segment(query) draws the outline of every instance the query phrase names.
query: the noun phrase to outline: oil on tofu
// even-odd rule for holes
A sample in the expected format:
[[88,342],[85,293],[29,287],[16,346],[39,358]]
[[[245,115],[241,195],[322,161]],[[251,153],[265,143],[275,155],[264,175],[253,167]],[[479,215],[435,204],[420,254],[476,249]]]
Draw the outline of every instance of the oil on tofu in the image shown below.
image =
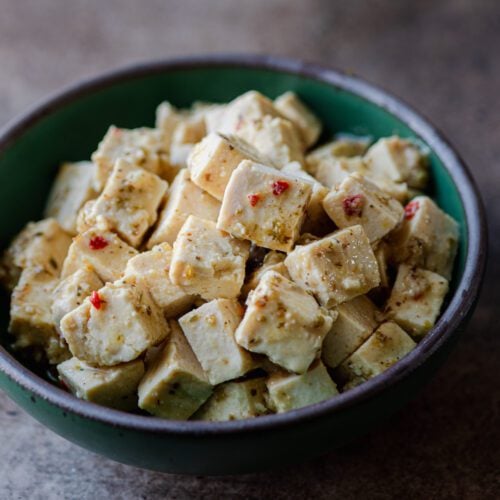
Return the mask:
[[227,186],[224,196],[220,213],[217,222],[217,227],[226,231],[238,238],[247,239],[260,246],[274,250],[285,251],[290,251],[293,247],[295,241],[299,236],[301,227],[311,195],[312,189],[310,184],[302,179],[283,174],[275,169],[244,159],[234,171]]
[[225,421],[246,419],[263,415],[269,412],[265,402],[266,386],[264,377],[254,379],[250,379],[245,381],[227,382],[216,387],[213,394],[209,399],[193,416],[193,420],[216,421]]
[[306,371],[314,359],[319,356],[323,339],[330,329],[333,319],[331,315],[317,304],[315,299],[293,282],[274,271],[267,271],[262,277],[256,289],[249,294],[246,304],[247,308],[242,321],[238,327],[235,334],[236,340],[242,347],[256,353],[265,354],[271,361],[287,370],[297,373],[302,373]]
[[161,342],[169,333],[168,325],[161,311],[154,302],[148,290],[140,285],[117,281],[108,284],[85,299],[82,305],[65,315],[60,322],[60,329],[73,355],[93,366],[111,366],[130,361],[137,358],[149,348]]
[[211,396],[212,388],[198,361],[194,355],[177,322],[173,321],[169,322],[171,333],[165,345],[152,361],[139,385],[138,391],[139,397],[139,407],[158,417],[171,419],[184,420],[189,418]]
[[155,128],[124,129],[111,125],[90,159],[60,165],[45,208],[45,219],[27,224],[0,257],[0,282],[11,294],[9,339],[15,352],[45,369],[56,364],[61,382],[78,398],[124,411],[144,411],[158,418],[214,422],[246,419],[298,409],[334,397],[375,377],[407,355],[425,335],[439,335],[438,329],[431,331],[445,305],[460,235],[458,224],[427,195],[430,162],[425,145],[395,136],[372,139],[340,132],[325,142],[318,142],[329,132],[311,107],[315,99],[290,90],[272,98],[252,89],[227,103],[193,102],[189,109],[181,109],[166,101],[157,106]]
[[66,385],[73,394],[79,398],[101,405],[125,411],[131,411],[138,408],[137,388],[144,375],[144,364],[142,360],[136,360],[110,367],[100,368],[93,367],[74,357],[56,366],[61,381]]

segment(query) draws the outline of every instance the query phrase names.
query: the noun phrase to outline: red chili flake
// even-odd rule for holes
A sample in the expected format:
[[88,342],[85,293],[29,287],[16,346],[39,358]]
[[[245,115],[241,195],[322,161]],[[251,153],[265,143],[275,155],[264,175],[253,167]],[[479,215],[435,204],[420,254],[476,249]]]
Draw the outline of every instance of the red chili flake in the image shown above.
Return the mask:
[[102,299],[97,291],[93,291],[90,297],[90,301],[93,306],[97,309],[100,309],[105,301]]
[[258,194],[248,194],[247,197],[251,206],[253,207],[256,206],[256,205],[260,199],[260,195]]
[[343,207],[344,213],[348,216],[361,216],[363,209],[364,202],[364,198],[362,194],[353,195],[348,197],[343,200]]
[[277,196],[280,195],[290,187],[290,184],[286,181],[282,180],[278,180],[272,184],[272,190],[273,194]]
[[104,248],[108,246],[109,242],[104,238],[100,236],[96,236],[92,238],[91,238],[89,242],[89,245],[90,249],[95,250],[99,250]]
[[409,203],[405,206],[404,211],[405,219],[409,220],[413,218],[419,208],[419,202],[415,200]]

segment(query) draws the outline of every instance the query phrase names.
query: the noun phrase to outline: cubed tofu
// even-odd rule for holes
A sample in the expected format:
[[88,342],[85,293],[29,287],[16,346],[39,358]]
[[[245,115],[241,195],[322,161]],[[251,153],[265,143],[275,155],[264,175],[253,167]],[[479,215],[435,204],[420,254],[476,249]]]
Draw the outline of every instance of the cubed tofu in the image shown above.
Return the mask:
[[108,284],[84,300],[83,304],[64,316],[60,323],[60,329],[73,355],[93,366],[112,366],[136,359],[150,347],[156,345],[166,337],[169,331],[168,326],[159,307],[155,304],[149,292],[139,284],[131,284],[121,281]]
[[336,309],[338,316],[324,340],[322,348],[322,357],[323,361],[328,367],[332,368],[336,367],[362,345],[363,342],[371,335],[378,325],[380,321],[380,313],[371,301],[365,296],[359,296],[347,302],[340,304]]
[[168,144],[165,140],[163,131],[144,127],[135,129],[125,129],[111,126],[93,154],[92,159],[96,166],[96,175],[94,181],[94,188],[98,193],[102,190],[118,159],[125,159],[131,163],[155,174],[162,175],[163,165],[168,159],[167,153],[168,149]]
[[55,276],[59,276],[71,242],[71,236],[64,231],[56,220],[51,217],[37,222],[31,222],[17,235],[3,255],[0,265],[2,272],[2,281],[8,290],[12,290],[18,282],[22,270],[29,267],[36,267]]
[[208,377],[211,384],[216,385],[241,376],[256,367],[250,354],[238,345],[234,337],[236,329],[241,321],[243,314],[243,309],[237,300],[217,299],[209,302],[186,314],[179,319],[179,323],[192,349]]
[[305,148],[309,148],[316,143],[321,133],[322,127],[321,123],[317,117],[313,113],[294,92],[288,91],[278,97],[274,101],[275,108],[286,118],[293,123],[300,133]]
[[267,116],[250,122],[246,122],[245,126],[234,133],[249,143],[257,149],[259,153],[270,159],[274,165],[280,168],[293,161],[304,162],[303,149],[303,144],[298,131],[295,127],[288,119],[277,117]]
[[280,413],[300,408],[323,401],[337,395],[338,391],[336,385],[328,373],[321,361],[316,361],[307,372],[297,375],[296,374],[278,373],[272,374],[267,380],[267,388],[268,390],[267,401],[268,406],[278,413]]
[[205,119],[202,113],[198,112],[190,112],[187,116],[183,117],[179,123],[175,127],[172,138],[172,144],[195,144],[202,140],[206,133]]
[[285,258],[285,264],[292,279],[306,290],[314,294],[322,305],[329,308],[364,294],[381,283],[377,262],[367,236],[362,226],[356,225],[336,232],[326,237],[303,246],[298,246]]
[[124,277],[125,281],[139,282],[148,289],[157,305],[162,309],[163,313],[166,318],[177,316],[186,312],[192,305],[196,297],[189,294],[182,288],[172,283],[169,277],[172,255],[172,247],[167,243],[163,243],[156,246],[151,250],[139,254],[129,260],[125,269]]
[[405,208],[405,215],[402,225],[390,235],[390,242],[393,259],[398,263],[403,262],[435,272],[450,280],[458,244],[459,230],[457,222],[444,212],[429,198],[425,196],[419,196],[411,201]]
[[176,168],[178,173],[182,169],[187,168],[187,161],[191,153],[194,148],[195,144],[173,144],[170,146],[169,157],[169,164],[173,172]]
[[52,302],[52,293],[58,282],[58,278],[51,273],[35,267],[29,267],[22,271],[20,279],[11,296],[10,321],[8,329],[9,333],[13,335],[15,340],[13,346],[17,350],[26,351],[33,357],[37,358],[43,354],[51,364],[56,364],[66,359],[70,356],[65,342],[56,332],[51,310]]
[[77,233],[76,221],[78,212],[87,201],[96,197],[97,193],[93,188],[93,184],[96,173],[96,167],[92,162],[86,161],[72,163],[66,163],[62,164],[50,192],[45,211],[45,216],[55,218],[64,230],[73,235]]
[[247,239],[260,246],[274,250],[290,251],[299,235],[312,192],[312,187],[309,183],[299,178],[284,174],[277,170],[245,159],[234,171],[227,186],[224,196],[221,209],[217,223],[217,227],[226,231],[239,238]]
[[137,360],[111,367],[101,368],[93,367],[74,357],[56,366],[59,377],[68,388],[76,397],[101,405],[125,411],[131,411],[137,408],[138,404],[137,388],[144,374],[144,364],[142,360]]
[[338,187],[333,189],[323,200],[323,206],[326,212],[339,228],[346,228],[357,224],[362,226],[371,243],[381,239],[400,223],[404,214],[403,206],[396,200],[387,195],[376,186],[358,174],[352,174],[343,181]]
[[333,231],[335,227],[330,218],[325,211],[323,205],[323,201],[329,193],[329,189],[324,186],[304,170],[299,162],[291,162],[281,169],[281,171],[298,177],[310,183],[312,187],[311,197],[306,209],[306,215],[301,228],[301,232],[323,235]]
[[223,104],[212,104],[209,108],[205,109],[204,112],[205,125],[207,134],[211,133],[216,132],[222,128],[223,122],[227,108],[227,105]]
[[268,410],[265,403],[265,399],[266,385],[263,377],[259,378],[235,382],[227,382],[215,388],[214,392],[210,398],[193,416],[193,420],[216,421],[225,421],[246,419],[266,414]]
[[167,201],[165,206],[161,212],[158,222],[147,244],[148,249],[160,243],[165,242],[173,245],[182,226],[190,214],[209,220],[216,221],[220,210],[220,202],[194,184],[190,179],[189,171],[184,169],[180,171],[171,186],[167,194]]
[[421,339],[433,327],[440,312],[445,297],[448,291],[448,281],[438,274],[406,265],[401,265],[387,305],[386,312],[387,318],[397,323],[415,339]]
[[409,141],[395,136],[380,139],[368,149],[364,157],[367,164],[379,177],[385,177],[396,182],[407,182],[409,186],[413,188],[422,189],[426,187],[428,179],[427,164],[427,158],[415,144]]
[[169,184],[154,174],[134,165],[126,160],[118,159],[101,194],[85,213],[84,222],[86,229],[96,226],[106,227],[115,232],[125,241],[135,247],[140,245],[145,233],[155,222],[158,216],[157,211]]
[[163,140],[166,148],[170,147],[175,129],[185,116],[187,112],[183,111],[180,111],[167,101],[163,101],[156,109],[156,119],[155,123],[156,129],[160,130],[163,134]]
[[122,276],[128,260],[138,254],[137,250],[128,245],[115,234],[106,230],[94,229],[90,229],[74,238],[63,266],[62,273],[64,279],[79,270],[86,268],[94,271],[103,282],[114,281],[118,279]]
[[172,283],[182,287],[187,293],[197,294],[207,300],[218,298],[236,298],[239,294],[245,278],[245,265],[249,255],[249,243],[235,238],[223,231],[219,230],[214,222],[193,216],[189,216],[182,228],[174,244],[169,275]]
[[242,139],[235,136],[226,136],[216,133],[211,133],[195,146],[188,159],[188,166],[192,182],[209,193],[209,194],[221,201],[224,195],[224,192],[232,173],[242,160],[249,159],[259,163],[263,161],[262,155],[252,146]]
[[82,268],[60,281],[53,292],[53,297],[52,308],[53,320],[57,330],[59,328],[60,320],[68,313],[81,305],[86,297],[90,296],[93,291],[97,291],[103,286],[103,282],[94,271],[88,268]]
[[343,381],[348,382],[355,379],[360,379],[367,380],[385,371],[409,353],[416,345],[412,338],[394,322],[386,322],[379,326],[375,332],[352,354],[345,360],[341,364],[336,371],[336,375]]
[[292,372],[304,373],[319,354],[324,337],[330,329],[333,322],[332,316],[324,309],[319,306],[312,296],[307,293],[293,282],[274,271],[267,271],[262,277],[256,289],[250,293],[246,302],[247,308],[242,321],[236,331],[235,338],[241,346],[255,353],[265,354],[271,361]]
[[191,349],[178,324],[173,319],[170,323],[171,334],[162,351],[156,355],[139,385],[139,407],[156,416],[163,418],[183,420],[188,419],[210,396],[212,392],[212,387]]

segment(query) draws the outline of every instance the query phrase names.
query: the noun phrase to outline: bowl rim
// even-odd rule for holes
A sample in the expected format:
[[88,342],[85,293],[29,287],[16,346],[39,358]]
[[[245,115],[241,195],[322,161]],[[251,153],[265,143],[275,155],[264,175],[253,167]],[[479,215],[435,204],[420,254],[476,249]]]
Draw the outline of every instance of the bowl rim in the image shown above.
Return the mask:
[[380,375],[348,391],[328,400],[284,413],[264,416],[257,418],[224,422],[179,421],[132,414],[112,409],[79,399],[46,381],[24,366],[0,345],[0,370],[25,390],[66,412],[116,428],[151,433],[197,436],[225,435],[273,430],[320,418],[346,409],[374,397],[404,379],[426,361],[454,335],[473,307],[479,292],[485,268],[487,249],[487,225],[482,202],[476,185],[464,162],[441,132],[424,117],[397,97],[357,76],[314,63],[276,56],[240,54],[215,54],[158,60],[124,66],[78,82],[55,93],[34,106],[18,118],[11,121],[0,130],[0,155],[29,128],[51,113],[88,94],[127,80],[173,71],[206,68],[259,69],[291,74],[318,81],[358,96],[387,111],[404,123],[431,148],[441,160],[456,186],[465,215],[465,229],[468,241],[465,267],[455,293],[434,327],[411,353]]

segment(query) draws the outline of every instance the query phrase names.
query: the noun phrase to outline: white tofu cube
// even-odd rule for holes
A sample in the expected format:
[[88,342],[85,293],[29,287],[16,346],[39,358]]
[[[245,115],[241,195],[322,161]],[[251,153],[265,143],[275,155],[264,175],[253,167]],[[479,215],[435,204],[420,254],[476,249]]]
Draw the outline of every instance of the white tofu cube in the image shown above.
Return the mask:
[[287,278],[290,278],[286,267],[284,261],[286,254],[274,251],[270,251],[264,258],[262,264],[246,277],[245,283],[242,289],[242,297],[246,298],[250,292],[256,288],[261,278],[267,271],[272,270],[277,272]]
[[184,313],[190,308],[196,298],[189,294],[182,288],[172,283],[169,277],[169,273],[172,257],[172,247],[167,243],[163,243],[156,246],[151,250],[139,254],[129,260],[125,269],[124,278],[125,281],[140,282],[144,287],[148,289],[157,305],[162,309],[163,313],[166,318],[177,316]]
[[211,384],[216,385],[242,376],[256,366],[250,354],[239,346],[236,342],[234,335],[243,315],[243,308],[236,300],[217,299],[203,305],[181,317],[179,323],[193,351],[208,377]]
[[405,206],[405,215],[402,225],[390,235],[390,241],[393,257],[396,262],[403,262],[435,272],[450,280],[458,244],[459,230],[457,222],[444,212],[429,198],[425,196],[419,196]]
[[272,362],[279,365],[289,371],[300,373],[305,372],[313,361],[319,354],[324,337],[330,329],[333,322],[332,316],[317,304],[313,297],[303,290],[296,284],[274,271],[268,271],[262,277],[256,289],[250,293],[246,303],[247,307],[244,317],[237,330],[235,336],[238,343],[243,347],[255,353],[265,354]]
[[223,122],[227,108],[227,105],[223,104],[212,104],[209,108],[205,109],[203,115],[204,113],[205,125],[207,134],[211,133],[216,132],[222,128]]
[[182,226],[190,214],[209,220],[216,221],[220,210],[220,202],[194,184],[190,179],[190,173],[186,170],[181,170],[175,179],[167,193],[167,201],[165,206],[161,212],[158,222],[147,244],[148,249],[160,243],[165,242],[173,245]]
[[139,246],[146,232],[154,223],[158,216],[157,210],[164,196],[168,186],[167,182],[155,175],[125,160],[118,160],[115,165],[101,194],[85,213],[84,222],[87,229],[94,226],[106,227],[118,233],[121,238],[134,247]]
[[323,361],[328,367],[332,368],[336,367],[362,345],[362,344],[373,332],[379,324],[379,317],[380,313],[371,301],[365,296],[359,296],[347,302],[340,304],[336,309],[338,316],[324,340],[322,350],[322,357]]
[[140,286],[118,281],[108,284],[85,299],[83,304],[64,316],[60,323],[60,329],[73,355],[93,366],[111,366],[130,361],[137,358],[149,348],[161,342],[169,332],[168,326],[160,310],[147,290]]
[[87,201],[96,197],[97,193],[93,188],[93,183],[96,173],[96,167],[92,162],[86,161],[72,163],[66,163],[62,164],[51,189],[45,210],[45,216],[55,218],[63,229],[69,233],[74,235],[77,231],[76,225],[77,215],[81,208]]
[[209,300],[216,298],[234,298],[239,295],[245,276],[245,265],[249,255],[249,242],[238,240],[223,231],[219,230],[214,222],[206,220],[190,215],[182,228],[174,244],[169,276],[173,283],[182,287],[187,293],[198,294],[204,299]]
[[294,92],[288,91],[278,97],[274,101],[275,108],[286,118],[292,122],[299,131],[306,149],[310,147],[318,140],[321,133],[322,127],[320,120],[313,113]]
[[225,189],[233,171],[242,160],[249,159],[258,162],[263,162],[260,153],[252,146],[245,141],[235,136],[226,136],[216,133],[211,133],[195,146],[188,159],[188,166],[192,182],[209,193],[218,200],[222,200]]
[[215,388],[214,392],[210,398],[193,416],[193,420],[216,421],[225,421],[246,419],[259,416],[268,413],[264,398],[266,389],[264,377],[242,381],[225,383]]
[[226,231],[239,238],[247,239],[260,246],[275,250],[290,251],[299,235],[301,227],[311,195],[312,189],[309,183],[301,179],[284,174],[274,169],[245,159],[234,171],[227,186],[217,224],[218,228]]
[[59,377],[68,388],[76,397],[101,405],[125,411],[131,411],[137,408],[138,397],[137,392],[138,385],[144,374],[144,364],[142,360],[137,360],[111,367],[101,368],[93,367],[74,357],[56,366]]
[[343,181],[338,187],[333,189],[323,200],[323,206],[326,212],[339,228],[344,228],[360,224],[363,228],[371,243],[381,239],[399,224],[402,220],[404,211],[402,205],[396,200],[387,195],[376,186],[358,174],[352,174]]
[[199,112],[192,112],[185,116],[184,116],[176,126],[172,136],[172,144],[195,144],[202,140],[206,133],[206,129],[204,115]]
[[94,188],[98,193],[102,190],[118,159],[125,159],[131,163],[155,174],[161,175],[164,164],[168,159],[167,155],[168,145],[161,130],[148,128],[126,129],[111,126],[93,154],[92,159],[96,166],[96,175],[94,181]]
[[449,288],[447,279],[435,273],[405,265],[400,265],[396,280],[386,307],[386,316],[397,323],[415,339],[420,339],[434,326]]
[[322,305],[329,308],[364,294],[380,284],[378,265],[366,234],[360,224],[336,232],[324,238],[306,245],[297,247],[285,258],[285,264],[293,280],[306,290],[314,294]]
[[170,148],[169,155],[169,164],[173,172],[176,169],[178,173],[182,169],[187,168],[187,161],[191,153],[194,148],[195,144],[172,144]]
[[155,127],[162,132],[164,143],[166,148],[170,147],[175,129],[185,116],[186,113],[175,108],[172,104],[167,101],[163,101],[156,109],[156,116]]
[[86,268],[94,271],[103,282],[114,281],[120,278],[123,274],[126,265],[129,259],[138,254],[137,250],[128,245],[115,234],[109,231],[97,229],[89,229],[88,231],[75,237],[69,249],[68,254],[63,266],[62,273],[64,279],[79,270]]
[[59,328],[59,324],[62,317],[82,304],[84,299],[92,294],[92,292],[100,289],[103,285],[102,281],[95,272],[87,268],[83,268],[78,270],[61,281],[59,283],[53,291],[53,296],[52,308],[53,320],[57,330]]
[[54,364],[61,362],[69,357],[69,352],[63,339],[57,334],[51,311],[52,301],[52,293],[58,282],[57,277],[50,273],[35,267],[29,267],[22,271],[20,279],[11,296],[10,319],[8,330],[15,338],[13,349],[24,351],[33,358],[46,357],[49,363]]
[[154,415],[163,418],[184,420],[189,418],[211,395],[212,389],[200,365],[192,351],[179,326],[175,321],[169,321],[171,333],[163,349],[153,360],[139,386],[138,392],[139,396],[139,407]]
[[267,380],[267,385],[268,393],[267,400],[268,406],[278,413],[280,413],[300,408],[323,401],[337,395],[338,391],[336,385],[328,373],[321,361],[316,361],[307,372],[299,375],[294,374],[278,373],[272,374]]
[[394,322],[386,322],[379,326],[377,330],[351,355],[339,366],[336,372],[339,378],[347,382],[359,378],[365,380],[369,379],[385,371],[409,353],[416,345],[409,335]]

